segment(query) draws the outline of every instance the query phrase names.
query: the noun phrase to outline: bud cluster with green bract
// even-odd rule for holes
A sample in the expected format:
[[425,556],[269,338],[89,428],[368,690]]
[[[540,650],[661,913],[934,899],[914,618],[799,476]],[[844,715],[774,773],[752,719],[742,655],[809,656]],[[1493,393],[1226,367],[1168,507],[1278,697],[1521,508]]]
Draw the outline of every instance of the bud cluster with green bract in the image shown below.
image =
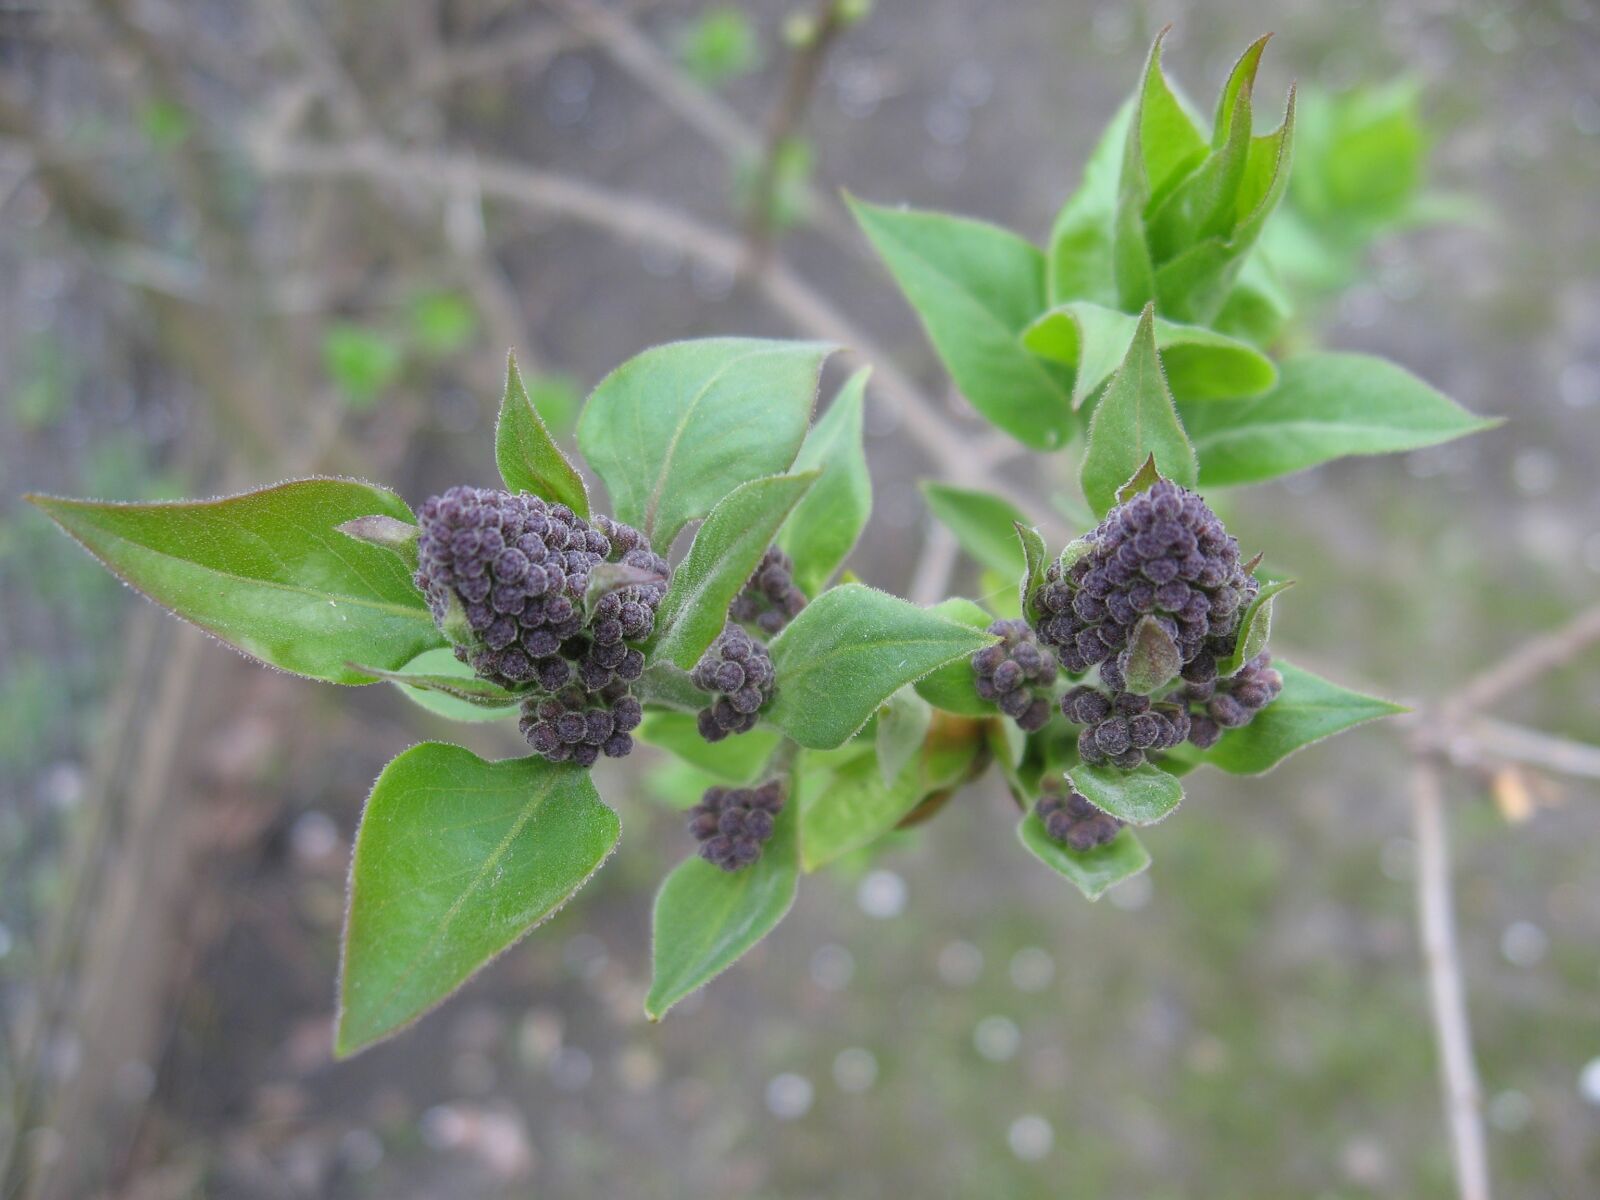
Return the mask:
[[1042,246],[980,221],[850,201],[855,214],[974,412],[1079,484],[1073,527],[1042,531],[1011,499],[949,480],[926,481],[927,505],[973,559],[982,600],[952,596],[926,608],[865,584],[844,567],[869,517],[873,495],[862,435],[868,371],[846,379],[812,422],[828,345],[738,338],[691,340],[644,350],[602,379],[584,403],[572,457],[556,441],[511,363],[494,440],[499,484],[461,483],[411,509],[395,492],[351,479],[302,479],[216,500],[140,505],[32,497],[60,526],[133,587],[256,660],[308,678],[352,686],[385,682],[438,717],[516,722],[531,752],[499,763],[432,740],[399,754],[374,782],[356,838],[341,968],[337,1049],[346,1055],[404,1028],[565,903],[616,849],[621,820],[598,794],[590,768],[644,744],[679,761],[650,785],[689,816],[681,862],[662,883],[654,909],[653,979],[644,1007],[656,1019],[740,958],[788,913],[802,877],[933,818],[963,789],[993,771],[1013,796],[1021,846],[1092,899],[1150,864],[1136,830],[1171,814],[1195,768],[1254,775],[1326,736],[1398,710],[1268,655],[1273,603],[1291,581],[1241,550],[1213,509],[1218,488],[1272,479],[1342,457],[1415,449],[1490,427],[1400,367],[1365,355],[1304,350],[1283,357],[1299,290],[1337,286],[1370,238],[1404,216],[1419,169],[1349,172],[1343,159],[1377,144],[1325,106],[1317,138],[1296,165],[1294,93],[1275,129],[1256,132],[1254,88],[1265,38],[1239,58],[1207,122],[1165,77],[1159,43]]

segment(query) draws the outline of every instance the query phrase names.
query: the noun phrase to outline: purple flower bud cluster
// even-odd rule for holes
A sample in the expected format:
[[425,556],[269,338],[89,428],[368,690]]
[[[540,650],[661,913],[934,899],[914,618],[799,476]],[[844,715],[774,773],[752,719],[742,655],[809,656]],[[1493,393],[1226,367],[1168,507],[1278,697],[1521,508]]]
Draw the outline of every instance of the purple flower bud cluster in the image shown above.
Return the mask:
[[747,732],[757,724],[760,710],[772,696],[775,682],[775,672],[767,647],[734,624],[728,624],[691,671],[691,678],[696,687],[713,695],[712,702],[698,713],[698,731],[707,742],[717,742],[730,735]]
[[1034,632],[1024,620],[1002,620],[991,623],[987,631],[1003,639],[977,652],[971,660],[976,676],[975,687],[981,698],[994,702],[1026,732],[1037,732],[1048,723],[1051,713],[1050,690],[1056,679],[1058,668],[1055,653],[1040,645]]
[[1200,749],[1207,749],[1216,744],[1225,730],[1244,727],[1282,692],[1283,683],[1282,674],[1272,667],[1270,653],[1262,652],[1229,678],[1209,680],[1203,683],[1187,683],[1174,694],[1193,709],[1188,739]]
[[1097,808],[1083,796],[1056,780],[1049,780],[1034,809],[1050,838],[1080,853],[1111,842],[1124,825],[1123,821]]
[[[599,752],[620,757],[632,746],[628,731],[637,724],[637,701],[617,707],[644,669],[644,653],[634,644],[649,638],[667,583],[669,568],[636,530],[602,515],[587,523],[566,506],[526,494],[458,486],[428,500],[419,510],[418,569],[414,577],[439,625],[461,635],[452,618],[463,620],[468,633],[454,652],[481,677],[530,697],[524,704],[523,728],[536,752],[555,761],[592,762]],[[592,570],[604,563],[622,563],[651,578],[606,592],[584,613]],[[578,713],[592,714],[581,733],[574,722]]]
[[602,753],[608,757],[625,757],[633,748],[632,732],[642,721],[642,707],[638,699],[629,694],[625,683],[617,682],[593,693],[578,687],[567,688],[552,696],[529,696],[523,703],[519,728],[536,753],[553,762],[571,761],[584,768],[592,765]]
[[807,602],[805,594],[794,582],[792,559],[774,545],[766,551],[761,562],[743,589],[730,605],[729,616],[733,621],[754,626],[769,637],[777,633],[804,608]]
[[701,802],[690,810],[689,830],[699,843],[699,855],[729,873],[756,863],[763,846],[772,836],[776,819],[786,803],[781,781],[771,780],[755,788],[736,789],[713,787],[705,792]]
[[1122,691],[1130,638],[1139,618],[1151,614],[1178,647],[1181,663],[1199,675],[1215,671],[1215,659],[1230,652],[1242,614],[1260,588],[1239,559],[1238,544],[1199,496],[1164,479],[1112,509],[1098,527],[1086,535],[1089,549],[1068,568],[1052,563],[1034,599],[1040,612],[1038,630],[1042,642],[1055,648],[1065,669],[1077,675],[1098,664],[1103,682],[1116,693]]
[[1085,726],[1078,737],[1079,758],[1092,765],[1110,764],[1125,769],[1135,768],[1145,761],[1147,753],[1174,748],[1190,735],[1191,719],[1187,708],[1182,704],[1126,692],[1110,694],[1100,688],[1084,685],[1073,688],[1063,695],[1060,708],[1069,721]]

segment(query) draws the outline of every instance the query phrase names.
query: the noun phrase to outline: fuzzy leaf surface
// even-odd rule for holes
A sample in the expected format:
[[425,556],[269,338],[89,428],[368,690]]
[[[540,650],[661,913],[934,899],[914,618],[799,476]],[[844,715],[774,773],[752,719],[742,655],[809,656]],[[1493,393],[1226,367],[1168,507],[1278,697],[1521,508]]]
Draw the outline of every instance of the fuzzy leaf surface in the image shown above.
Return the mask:
[[809,597],[820,593],[849,555],[871,515],[872,487],[863,441],[865,389],[871,369],[863,367],[849,378],[807,436],[794,463],[793,473],[820,471],[820,477],[794,508],[780,535],[778,544],[792,558],[796,583]]
[[1226,731],[1217,745],[1197,756],[1199,760],[1233,774],[1247,775],[1265,773],[1297,750],[1359,724],[1405,711],[1403,706],[1345,689],[1278,658],[1272,664],[1283,675],[1283,692],[1243,728]]
[[586,770],[531,757],[490,763],[457,746],[426,742],[399,755],[380,774],[364,810],[355,846],[344,940],[336,1052],[344,1057],[402,1028],[444,999],[469,977],[555,911],[594,873],[615,846],[621,829],[617,814],[600,802]]
[[1096,900],[1112,886],[1145,870],[1151,863],[1150,855],[1131,828],[1124,828],[1107,844],[1081,853],[1050,838],[1037,814],[1030,811],[1018,824],[1018,836],[1023,846],[1041,862],[1067,879],[1089,900]]
[[658,631],[650,657],[671,662],[688,671],[725,627],[729,606],[759,565],[774,536],[818,476],[814,470],[800,474],[769,477],[740,485],[719,502],[698,530],[687,556],[675,570],[657,616]]
[[1033,449],[1050,450],[1064,446],[1075,432],[1065,371],[1028,353],[1017,341],[1021,332],[1045,307],[1045,259],[1040,250],[1003,228],[945,214],[874,206],[851,198],[851,210],[919,317],[934,347],[962,394],[993,424]]
[[578,424],[578,443],[587,461],[608,487],[615,517],[644,531],[657,551],[664,553],[687,522],[705,517],[731,490],[750,480],[786,472],[802,444],[815,400],[822,361],[833,348],[820,343],[722,338],[671,343],[644,351],[612,371],[591,393]]
[[587,489],[580,474],[556,444],[524,385],[514,357],[508,357],[506,383],[495,433],[495,458],[502,479],[509,490],[528,492],[547,500],[568,505],[580,518],[587,519],[590,513]]
[[[1154,324],[1157,349],[1171,392],[1180,400],[1251,397],[1269,389],[1277,379],[1277,371],[1269,358],[1247,343],[1203,327],[1156,319]],[[1022,334],[1023,344],[1033,353],[1073,369],[1072,403],[1075,410],[1094,394],[1121,363],[1139,326],[1139,316],[1084,301],[1074,301],[1054,307],[1031,323]]]
[[1345,456],[1392,453],[1432,445],[1495,427],[1499,420],[1475,416],[1397,364],[1362,354],[1327,352],[1300,355],[1283,362],[1278,385],[1257,399],[1187,405],[1183,413],[1201,460],[1200,483],[1209,486],[1251,483],[1278,477]]
[[[968,656],[954,660],[934,670],[916,682],[914,690],[937,709],[958,715],[974,717],[991,716],[998,712],[997,705],[978,696],[975,686],[975,674]],[[957,622],[977,631],[985,631],[994,619],[989,612],[971,600],[959,597],[948,599],[932,607],[927,611],[944,619]]]
[[1147,305],[1122,363],[1095,409],[1080,477],[1083,493],[1098,516],[1104,516],[1115,504],[1118,491],[1152,455],[1161,476],[1187,487],[1194,487],[1197,471],[1195,452],[1180,421],[1159,363],[1154,333],[1153,306]]
[[1178,806],[1184,796],[1182,786],[1175,777],[1147,763],[1129,772],[1110,766],[1093,766],[1080,762],[1067,770],[1066,774],[1073,787],[1098,808],[1132,825],[1147,825],[1160,821]]
[[653,977],[645,1003],[646,1016],[658,1021],[670,1008],[723,972],[771,931],[790,910],[797,892],[799,873],[798,807],[792,796],[775,823],[773,834],[753,866],[730,873],[694,855],[680,864],[664,880],[656,898],[653,917]]
[[31,500],[127,584],[255,659],[292,673],[343,684],[371,683],[374,677],[349,668],[351,660],[393,670],[444,641],[402,560],[391,551],[347,536],[337,526],[376,514],[415,524],[408,506],[391,491],[351,480],[307,478],[217,500],[122,504],[33,496]]
[[778,690],[764,717],[804,747],[823,750],[840,745],[861,728],[884,700],[903,686],[956,659],[969,656],[995,640],[992,636],[918,607],[909,602],[859,584],[846,584],[828,590],[806,607],[771,643]]

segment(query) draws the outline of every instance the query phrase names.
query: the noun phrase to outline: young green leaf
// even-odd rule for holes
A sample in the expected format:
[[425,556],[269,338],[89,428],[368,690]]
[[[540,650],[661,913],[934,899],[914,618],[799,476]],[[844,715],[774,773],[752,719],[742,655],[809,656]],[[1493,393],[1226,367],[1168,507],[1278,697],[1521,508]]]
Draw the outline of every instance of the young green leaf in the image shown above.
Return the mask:
[[1127,692],[1142,695],[1148,695],[1166,686],[1176,678],[1182,665],[1182,657],[1175,641],[1163,626],[1151,615],[1145,615],[1137,621],[1129,638],[1128,656],[1124,674]]
[[1228,656],[1218,661],[1217,670],[1219,677],[1227,678],[1233,675],[1265,649],[1269,638],[1273,611],[1273,597],[1295,584],[1293,579],[1279,579],[1263,583],[1259,591],[1242,616],[1234,649]]
[[688,763],[715,776],[724,783],[742,786],[755,782],[762,774],[781,738],[775,731],[760,727],[743,734],[710,744],[699,733],[695,718],[687,713],[657,710],[648,712],[635,734],[639,740],[667,751]]
[[338,531],[358,541],[383,548],[396,555],[408,571],[415,571],[418,565],[418,542],[420,531],[416,524],[384,515],[369,515],[344,522],[336,527]]
[[981,745],[976,739],[941,740],[917,749],[917,753],[890,782],[885,781],[873,755],[851,757],[837,764],[831,772],[811,770],[798,774],[796,792],[800,808],[802,867],[809,874],[870,843],[892,830],[927,797],[958,785],[968,774]]
[[1026,569],[1025,554],[1016,534],[1017,526],[1028,526],[1027,517],[1008,500],[980,490],[957,487],[931,481],[923,481],[920,485],[932,514],[952,532],[963,549],[978,562],[1008,579],[1015,578]]
[[875,743],[877,762],[881,777],[886,786],[891,785],[921,749],[933,719],[933,708],[908,685],[895,692],[879,710]]
[[1163,480],[1156,466],[1154,455],[1150,454],[1132,477],[1116,491],[1116,503],[1120,505],[1150,489],[1157,483]]
[[847,198],[856,218],[920,318],[931,342],[960,391],[988,421],[1033,449],[1054,450],[1069,442],[1075,431],[1065,371],[1030,354],[1018,343],[1018,335],[1045,306],[1045,256],[1031,244],[996,226],[943,214],[882,207]]
[[687,522],[704,517],[734,488],[753,479],[786,472],[800,448],[813,407],[822,361],[833,348],[824,344],[731,338],[677,342],[646,350],[615,369],[594,388],[578,424],[578,442],[589,464],[607,485],[616,517],[644,531],[657,551],[664,553]]
[[[916,692],[936,708],[953,714],[972,717],[987,717],[997,713],[997,705],[980,697],[975,690],[975,675],[968,656],[955,659],[925,675],[914,684]],[[943,619],[954,621],[978,631],[984,631],[993,621],[992,615],[973,601],[962,598],[951,598],[931,607],[928,612]]]
[[1363,722],[1406,711],[1402,706],[1350,691],[1276,658],[1273,665],[1283,675],[1283,692],[1256,715],[1248,726],[1227,731],[1216,745],[1199,756],[1200,760],[1233,774],[1258,774],[1268,771],[1294,751]]
[[32,496],[28,498],[126,583],[253,658],[286,671],[336,683],[370,683],[373,677],[349,668],[351,659],[394,670],[444,641],[402,561],[387,549],[366,545],[337,531],[341,523],[377,514],[414,524],[410,510],[393,492],[351,480],[309,478],[217,500],[126,504]]
[[546,500],[567,505],[581,518],[587,519],[590,513],[587,489],[580,474],[557,446],[525,387],[514,357],[508,356],[505,388],[495,433],[495,458],[502,479],[511,491],[529,492]]
[[1153,324],[1153,306],[1146,306],[1121,367],[1108,385],[1094,412],[1080,478],[1084,494],[1097,515],[1103,516],[1115,504],[1117,492],[1152,454],[1162,477],[1192,488],[1196,477],[1195,454],[1177,414],[1158,361]]
[[1073,788],[1098,808],[1132,825],[1147,825],[1160,821],[1176,808],[1183,798],[1183,788],[1175,777],[1147,763],[1129,772],[1111,766],[1093,766],[1081,762],[1067,769],[1066,775]]
[[792,558],[796,583],[809,596],[818,595],[850,554],[871,512],[872,486],[863,443],[863,414],[866,385],[871,368],[861,368],[840,388],[831,405],[808,434],[793,465],[794,474],[814,470],[822,472],[816,482],[795,507],[779,536],[779,545]]
[[698,531],[686,559],[676,568],[658,614],[651,658],[669,661],[686,670],[692,668],[726,625],[729,605],[752,576],[780,527],[819,475],[816,471],[754,480],[736,487],[713,509]]
[[1018,837],[1025,848],[1043,863],[1071,882],[1089,900],[1096,900],[1110,887],[1145,870],[1150,864],[1150,856],[1131,828],[1123,828],[1111,842],[1087,851],[1076,851],[1050,838],[1037,814],[1029,811],[1018,824]]
[[1252,93],[1260,59],[1270,35],[1263,36],[1250,46],[1238,60],[1221,94],[1213,131],[1211,155],[1175,189],[1150,217],[1149,226],[1152,251],[1157,261],[1165,261],[1182,248],[1200,239],[1229,236],[1234,229],[1236,201],[1248,162],[1252,130]]
[[[449,648],[439,647],[424,652],[396,670],[383,675],[406,698],[431,713],[452,720],[467,722],[497,721],[517,717],[519,713],[518,696],[504,692],[505,701],[498,705],[492,703],[494,685],[477,678],[470,665],[460,662]],[[469,700],[450,693],[453,688],[475,693]]]
[[827,749],[844,743],[867,722],[880,704],[902,686],[955,659],[969,656],[995,640],[992,636],[933,614],[901,599],[856,583],[831,588],[806,607],[770,644],[778,690],[764,717],[804,747]]
[[1249,253],[1286,190],[1291,166],[1295,110],[1295,89],[1291,86],[1284,121],[1277,131],[1251,139],[1245,165],[1235,194],[1231,232],[1197,241],[1159,266],[1155,278],[1155,294],[1162,310],[1174,319],[1199,324],[1211,323],[1225,303]]
[[1278,386],[1257,399],[1186,406],[1183,414],[1201,458],[1201,484],[1211,486],[1260,482],[1348,455],[1373,455],[1420,448],[1495,427],[1500,420],[1476,417],[1398,365],[1361,354],[1326,352],[1300,355],[1283,362]]
[[393,683],[405,690],[436,694],[477,709],[492,710],[495,717],[507,715],[507,709],[514,710],[519,702],[517,695],[490,681],[478,678],[468,670],[465,674],[460,670],[440,669],[436,670],[416,666],[422,660],[442,665],[444,655],[459,668],[465,666],[456,661],[453,651],[437,649],[424,653],[400,670],[392,671],[357,663],[349,664],[352,669]]
[[1014,530],[1023,551],[1024,567],[1019,584],[1019,614],[1033,621],[1039,614],[1033,600],[1043,583],[1048,559],[1048,553],[1042,536],[1036,528],[1018,521],[1014,523]]
[[1154,266],[1145,218],[1206,155],[1206,143],[1195,120],[1166,80],[1160,61],[1162,44],[1168,30],[1161,29],[1149,53],[1126,136],[1113,221],[1111,261],[1118,307],[1130,311],[1148,304],[1155,296]]
[[771,931],[791,909],[797,890],[799,873],[798,806],[791,795],[755,865],[729,873],[696,856],[685,860],[666,877],[657,895],[653,918],[653,977],[644,1007],[649,1020],[659,1020],[670,1008],[723,972]]
[[[1278,377],[1271,360],[1247,343],[1198,326],[1180,324],[1156,318],[1154,328],[1159,358],[1174,396],[1180,400],[1251,397],[1268,390]],[[1073,369],[1072,403],[1075,410],[1094,394],[1122,361],[1137,330],[1140,317],[1080,300],[1056,306],[1024,329],[1021,341],[1031,352]]]
[[490,763],[457,746],[426,742],[399,755],[379,775],[364,810],[355,845],[343,946],[336,1053],[345,1057],[401,1029],[434,1006],[567,901],[611,853],[621,831],[616,814],[600,802],[586,770],[530,758]]

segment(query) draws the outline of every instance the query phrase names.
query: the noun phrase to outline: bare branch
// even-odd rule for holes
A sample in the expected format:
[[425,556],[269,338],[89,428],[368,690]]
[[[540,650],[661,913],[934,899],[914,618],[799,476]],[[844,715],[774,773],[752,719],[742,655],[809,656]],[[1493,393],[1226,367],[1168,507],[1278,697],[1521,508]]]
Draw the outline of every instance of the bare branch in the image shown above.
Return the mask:
[[1441,1062],[1441,1085],[1460,1200],[1490,1200],[1490,1183],[1482,1117],[1482,1098],[1473,1052],[1452,909],[1448,846],[1443,811],[1443,787],[1438,765],[1425,755],[1416,756],[1412,770],[1413,818],[1418,857],[1416,882],[1420,937],[1429,986],[1430,1010]]
[[1600,640],[1600,604],[1587,609],[1560,628],[1522,643],[1489,668],[1469,681],[1446,707],[1446,714],[1458,717],[1485,707],[1502,697],[1531,683],[1542,675],[1563,665],[1590,644]]
[[[257,139],[254,150],[262,170],[271,174],[317,178],[351,178],[450,195],[467,192],[588,225],[635,244],[672,249],[729,276],[737,276],[744,257],[741,241],[668,206],[571,177],[500,159],[484,159],[458,154],[407,151],[372,139],[322,144],[300,143],[278,144]],[[842,344],[873,364],[877,392],[894,407],[906,432],[952,480],[998,492],[1027,510],[1033,506],[1002,481],[986,475],[970,451],[970,435],[957,427],[896,367],[888,355],[781,260],[776,260],[752,282],[772,305],[807,335]]]

